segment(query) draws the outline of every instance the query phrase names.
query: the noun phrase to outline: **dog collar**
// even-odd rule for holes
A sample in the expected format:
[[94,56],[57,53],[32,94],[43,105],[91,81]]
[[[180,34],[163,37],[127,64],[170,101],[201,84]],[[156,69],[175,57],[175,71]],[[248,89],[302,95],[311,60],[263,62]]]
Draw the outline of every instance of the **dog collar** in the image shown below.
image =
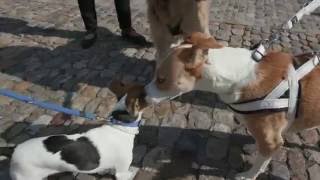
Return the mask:
[[109,122],[113,125],[116,125],[126,127],[130,127],[134,128],[135,127],[139,127],[141,122],[140,120],[136,120],[132,122],[126,123],[122,121],[120,121],[112,117],[111,117]]

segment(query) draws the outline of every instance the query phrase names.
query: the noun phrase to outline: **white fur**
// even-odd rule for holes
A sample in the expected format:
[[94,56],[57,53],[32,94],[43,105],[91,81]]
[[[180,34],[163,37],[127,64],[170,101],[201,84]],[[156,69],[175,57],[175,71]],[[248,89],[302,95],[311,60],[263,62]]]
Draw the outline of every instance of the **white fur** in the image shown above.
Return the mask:
[[[34,138],[23,143],[17,146],[13,154],[11,161],[10,174],[13,180],[41,180],[52,174],[67,171],[81,173],[101,173],[105,172],[109,169],[116,169],[116,178],[119,180],[128,180],[133,178],[131,173],[128,171],[132,160],[132,151],[134,144],[134,140],[135,136],[138,132],[138,127],[127,127],[116,125],[105,125],[100,127],[92,129],[85,133],[81,134],[67,135],[68,138],[74,140],[82,136],[87,137],[94,145],[97,149],[100,156],[100,162],[98,167],[89,171],[81,171],[75,166],[60,159],[60,151],[54,154],[50,152],[44,147],[43,142],[47,137]],[[116,107],[116,109],[126,108],[123,105],[124,99]],[[142,117],[140,112],[138,120]]]
[[208,63],[205,65],[202,78],[196,85],[195,89],[217,93],[226,103],[234,102],[238,100],[240,95],[239,90],[249,82],[255,79],[255,73],[256,63],[251,57],[252,53],[249,49],[239,48],[226,47],[219,49],[210,49],[208,56]]

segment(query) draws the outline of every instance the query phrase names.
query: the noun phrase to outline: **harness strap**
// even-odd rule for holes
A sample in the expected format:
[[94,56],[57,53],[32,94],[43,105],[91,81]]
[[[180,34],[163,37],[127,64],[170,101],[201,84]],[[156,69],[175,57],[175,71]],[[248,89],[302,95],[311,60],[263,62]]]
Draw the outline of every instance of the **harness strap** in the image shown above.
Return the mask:
[[[296,75],[298,80],[302,79],[305,75],[312,71],[314,67],[318,65],[320,60],[318,56],[314,56],[313,58],[305,63],[299,68],[296,71]],[[285,92],[286,91],[289,89],[289,85],[287,80],[283,80],[280,84],[269,93],[265,98],[265,99],[269,99],[278,98],[282,96]]]
[[287,127],[290,127],[294,120],[296,116],[298,94],[299,90],[299,80],[297,76],[297,73],[292,65],[289,66],[288,77],[288,86],[290,87],[289,94],[288,112],[287,115],[288,123]]
[[284,24],[283,28],[286,29],[290,29],[292,28],[294,24],[298,23],[304,15],[308,15],[320,6],[320,0],[310,0],[310,1],[304,4],[303,8],[299,11],[285,24]]
[[[287,129],[292,124],[296,116],[296,114],[300,89],[299,80],[312,71],[316,66],[320,64],[319,57],[316,55],[304,64],[296,71],[292,64],[289,66],[288,73],[288,79],[283,81],[268,94],[265,98],[261,100],[253,101],[242,103],[237,103],[229,104],[229,107],[236,112],[242,114],[252,113],[264,110],[287,110],[288,124]],[[289,91],[289,98],[280,98],[288,89]]]
[[252,102],[236,104],[230,104],[228,105],[239,112],[257,111],[261,110],[272,109],[287,108],[288,106],[289,100],[286,98],[283,98],[279,99],[265,99]]

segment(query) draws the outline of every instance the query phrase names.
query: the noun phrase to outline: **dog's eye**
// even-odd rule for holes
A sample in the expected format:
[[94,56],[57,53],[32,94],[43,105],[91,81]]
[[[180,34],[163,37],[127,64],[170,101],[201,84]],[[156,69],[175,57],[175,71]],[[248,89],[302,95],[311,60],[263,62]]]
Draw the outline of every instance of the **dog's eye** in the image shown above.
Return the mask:
[[165,82],[165,78],[159,77],[158,76],[157,81],[160,85],[161,84]]

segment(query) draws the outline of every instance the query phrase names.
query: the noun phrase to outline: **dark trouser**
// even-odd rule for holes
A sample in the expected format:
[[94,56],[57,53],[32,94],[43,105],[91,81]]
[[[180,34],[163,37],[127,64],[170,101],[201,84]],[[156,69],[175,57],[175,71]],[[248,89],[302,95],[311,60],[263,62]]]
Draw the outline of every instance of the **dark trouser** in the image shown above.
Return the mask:
[[[95,1],[93,0],[78,0],[78,2],[81,14],[82,17],[87,31],[96,31],[97,27],[97,17],[95,7]],[[114,0],[118,19],[119,25],[122,30],[125,30],[131,28],[131,17],[130,4],[130,0]]]

